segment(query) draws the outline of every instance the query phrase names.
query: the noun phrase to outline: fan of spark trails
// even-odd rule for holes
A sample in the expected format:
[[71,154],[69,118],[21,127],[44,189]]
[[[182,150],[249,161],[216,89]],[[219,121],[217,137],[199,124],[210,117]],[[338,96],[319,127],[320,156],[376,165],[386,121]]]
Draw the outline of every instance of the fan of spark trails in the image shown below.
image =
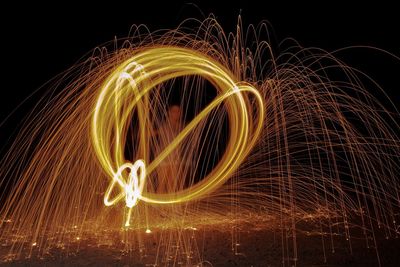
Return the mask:
[[[133,26],[128,38],[116,40],[98,48],[68,70],[52,80],[52,88],[46,92],[26,119],[13,144],[1,161],[0,182],[2,190],[0,211],[1,225],[1,238],[15,244],[34,243],[43,246],[50,246],[68,238],[68,229],[75,227],[82,233],[96,233],[103,229],[118,229],[123,226],[124,202],[112,207],[104,207],[103,198],[110,180],[99,165],[90,137],[91,120],[99,89],[113,70],[139,50],[153,47],[170,46],[193,49],[217,61],[234,75],[238,81],[244,81],[255,87],[263,97],[265,112],[262,133],[255,147],[230,179],[218,189],[204,198],[181,204],[160,206],[141,202],[132,210],[131,228],[165,227],[180,228],[201,223],[216,224],[222,221],[245,221],[256,225],[268,220],[276,226],[268,226],[289,230],[283,233],[295,241],[296,227],[301,222],[317,223],[322,218],[331,235],[338,233],[350,237],[349,225],[356,224],[362,227],[366,237],[371,237],[375,226],[381,227],[387,236],[398,235],[399,181],[400,166],[397,161],[400,155],[397,118],[383,106],[371,92],[384,92],[367,75],[343,63],[332,54],[316,48],[303,48],[290,40],[281,44],[277,52],[271,47],[267,25],[251,26],[245,30],[239,21],[237,32],[226,34],[216,20],[211,17],[203,21],[186,20],[175,30],[149,32],[145,26]],[[180,150],[185,159],[176,175],[179,179],[171,190],[179,191],[201,181],[221,159],[229,132],[226,107],[222,104],[208,116],[183,140]],[[165,122],[168,109],[174,104],[180,105],[183,125],[191,121],[217,94],[213,85],[200,76],[185,76],[158,85],[150,96],[149,111],[154,130]],[[134,111],[126,138],[126,160],[136,161],[137,115]],[[157,193],[157,174],[151,174],[144,191]],[[149,145],[155,154],[161,140],[154,134],[149,136]]]

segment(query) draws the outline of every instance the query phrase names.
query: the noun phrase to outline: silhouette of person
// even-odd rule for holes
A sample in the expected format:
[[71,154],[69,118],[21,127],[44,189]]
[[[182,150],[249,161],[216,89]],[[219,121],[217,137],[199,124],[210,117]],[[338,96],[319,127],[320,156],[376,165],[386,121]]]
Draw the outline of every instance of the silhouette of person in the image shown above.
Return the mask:
[[[175,192],[177,189],[179,177],[179,167],[182,160],[180,150],[180,146],[177,146],[167,155],[157,168],[157,178],[158,176],[157,190],[155,190],[159,193],[168,193]],[[183,127],[181,117],[181,107],[177,105],[173,105],[169,107],[166,118],[157,131],[158,141],[158,146],[156,150],[157,156],[164,151],[164,150],[176,137],[181,131]]]

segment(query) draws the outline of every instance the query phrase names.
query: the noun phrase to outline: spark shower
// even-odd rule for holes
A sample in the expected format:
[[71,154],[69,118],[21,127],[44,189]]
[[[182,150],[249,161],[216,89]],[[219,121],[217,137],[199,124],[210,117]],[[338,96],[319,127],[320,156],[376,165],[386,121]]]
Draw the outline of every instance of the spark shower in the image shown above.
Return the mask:
[[[218,63],[207,57],[192,50],[167,46],[156,48],[146,49],[140,52],[123,64],[112,74],[101,91],[94,112],[92,127],[92,139],[96,152],[105,171],[113,178],[104,200],[106,205],[112,205],[120,199],[125,196],[126,200],[126,206],[130,208],[126,226],[129,226],[129,220],[132,207],[140,200],[155,204],[170,204],[190,201],[204,196],[215,190],[229,178],[253,147],[261,131],[264,113],[262,97],[256,89],[249,85],[239,84],[233,80],[235,76],[227,73]],[[148,196],[143,195],[145,179],[154,169],[189,133],[196,125],[224,100],[227,100],[228,114],[231,120],[229,132],[233,136],[226,149],[224,160],[202,182],[183,191],[173,192],[165,196],[160,195]],[[147,131],[150,121],[148,112],[149,99],[141,100],[148,95],[148,91],[167,80],[185,75],[199,75],[211,81],[222,93],[214,100],[191,121],[168,147],[146,168],[143,159],[149,163],[147,148],[149,136],[155,136]],[[140,139],[138,146],[140,147],[139,160],[133,164],[125,162],[121,139],[126,139],[126,125],[132,111],[136,106],[138,110]],[[249,101],[242,93],[254,93],[259,112],[257,121],[253,122],[250,112]],[[107,199],[117,182],[122,192],[111,201]],[[126,168],[130,168],[129,183],[122,176],[122,171]],[[114,144],[115,148],[111,149],[110,145],[102,142],[115,139]],[[140,167],[140,178],[136,176]],[[176,179],[176,177],[167,177],[167,179]]]
[[[236,32],[226,34],[214,18],[202,21],[186,20],[175,30],[149,32],[145,26],[133,26],[129,37],[95,49],[91,55],[58,77],[26,120],[10,149],[1,161],[0,184],[2,188],[0,215],[0,237],[9,249],[6,259],[44,255],[54,247],[65,246],[89,236],[104,240],[100,232],[105,230],[124,233],[125,250],[143,247],[141,232],[179,232],[185,229],[206,229],[216,227],[222,223],[236,229],[266,228],[281,235],[283,265],[297,263],[298,257],[297,234],[307,224],[320,230],[324,253],[327,248],[335,250],[334,236],[342,236],[351,248],[353,229],[360,229],[367,244],[376,245],[376,234],[394,238],[399,235],[400,188],[398,175],[400,151],[397,118],[371,94],[371,90],[381,90],[369,77],[335,58],[334,54],[318,49],[308,49],[293,45],[277,54],[270,45],[266,24],[244,29],[239,22]],[[168,241],[162,241],[170,258],[186,255],[186,265],[197,264],[205,260],[192,243],[170,250],[172,242],[183,242],[180,234],[173,234]],[[179,120],[183,127],[169,142],[158,129],[170,127],[167,114],[171,105],[178,105],[181,113]],[[231,237],[236,245],[240,230],[234,230]],[[174,172],[164,166],[174,166]]]

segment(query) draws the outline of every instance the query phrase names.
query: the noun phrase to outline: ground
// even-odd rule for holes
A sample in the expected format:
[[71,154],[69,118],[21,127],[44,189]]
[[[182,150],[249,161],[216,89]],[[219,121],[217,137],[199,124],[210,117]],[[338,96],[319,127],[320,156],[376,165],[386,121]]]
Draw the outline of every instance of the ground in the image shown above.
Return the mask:
[[[227,225],[227,227],[220,227],[188,228],[179,231],[163,230],[154,229],[151,233],[142,232],[138,234],[133,231],[129,233],[107,233],[100,243],[97,237],[83,238],[64,246],[56,247],[50,249],[40,257],[34,256],[30,258],[2,262],[1,266],[255,266],[293,266],[293,240],[290,233],[269,229],[257,228],[247,229],[243,226],[240,230],[234,229]],[[318,234],[307,231],[298,231],[296,235],[297,257],[296,266],[324,266],[328,267],[355,266],[379,266],[377,252],[382,266],[400,266],[400,238],[395,237],[387,239],[380,234],[376,239],[377,250],[373,240],[369,239],[368,249],[366,239],[355,234],[351,238],[351,253],[349,242],[344,236],[337,235],[331,236]],[[10,247],[4,244],[0,249],[0,255],[7,255]],[[137,245],[129,244],[126,240],[132,240]],[[333,241],[334,247],[334,253],[331,245]],[[290,257],[286,256],[288,250]],[[284,250],[285,256],[281,256]],[[180,240],[179,244],[175,240]],[[284,244],[282,250],[282,240]],[[326,256],[324,260],[324,252]]]

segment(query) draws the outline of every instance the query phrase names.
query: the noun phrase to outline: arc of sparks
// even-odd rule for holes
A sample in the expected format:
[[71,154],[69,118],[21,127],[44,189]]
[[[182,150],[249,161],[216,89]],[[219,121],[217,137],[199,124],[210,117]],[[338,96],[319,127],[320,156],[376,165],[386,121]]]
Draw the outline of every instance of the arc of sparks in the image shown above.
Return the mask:
[[[169,46],[143,49],[119,66],[108,78],[101,90],[94,110],[92,124],[92,143],[102,166],[112,179],[104,198],[105,206],[111,206],[125,197],[126,205],[129,209],[126,225],[128,225],[132,207],[136,205],[139,200],[154,204],[170,204],[190,201],[204,197],[217,189],[226,181],[242,162],[254,146],[260,134],[263,125],[264,115],[263,98],[257,90],[249,84],[237,82],[232,73],[215,60],[192,49]],[[159,194],[144,192],[145,177],[150,174],[208,114],[223,103],[227,109],[230,136],[226,150],[221,160],[213,170],[201,181],[191,187],[178,192]],[[149,165],[145,166],[144,162],[149,162],[148,143],[149,134],[148,93],[158,85],[170,79],[190,75],[200,75],[209,81],[215,86],[219,93],[215,99],[203,109]],[[128,125],[129,117],[136,108],[139,120],[139,150],[138,155],[141,159],[132,164],[125,161],[123,154]],[[109,199],[115,185],[119,185],[120,193],[110,201]],[[128,179],[123,178],[123,171],[127,168],[131,170]],[[250,101],[249,95],[254,95],[254,101]],[[140,176],[136,175],[140,169]]]

